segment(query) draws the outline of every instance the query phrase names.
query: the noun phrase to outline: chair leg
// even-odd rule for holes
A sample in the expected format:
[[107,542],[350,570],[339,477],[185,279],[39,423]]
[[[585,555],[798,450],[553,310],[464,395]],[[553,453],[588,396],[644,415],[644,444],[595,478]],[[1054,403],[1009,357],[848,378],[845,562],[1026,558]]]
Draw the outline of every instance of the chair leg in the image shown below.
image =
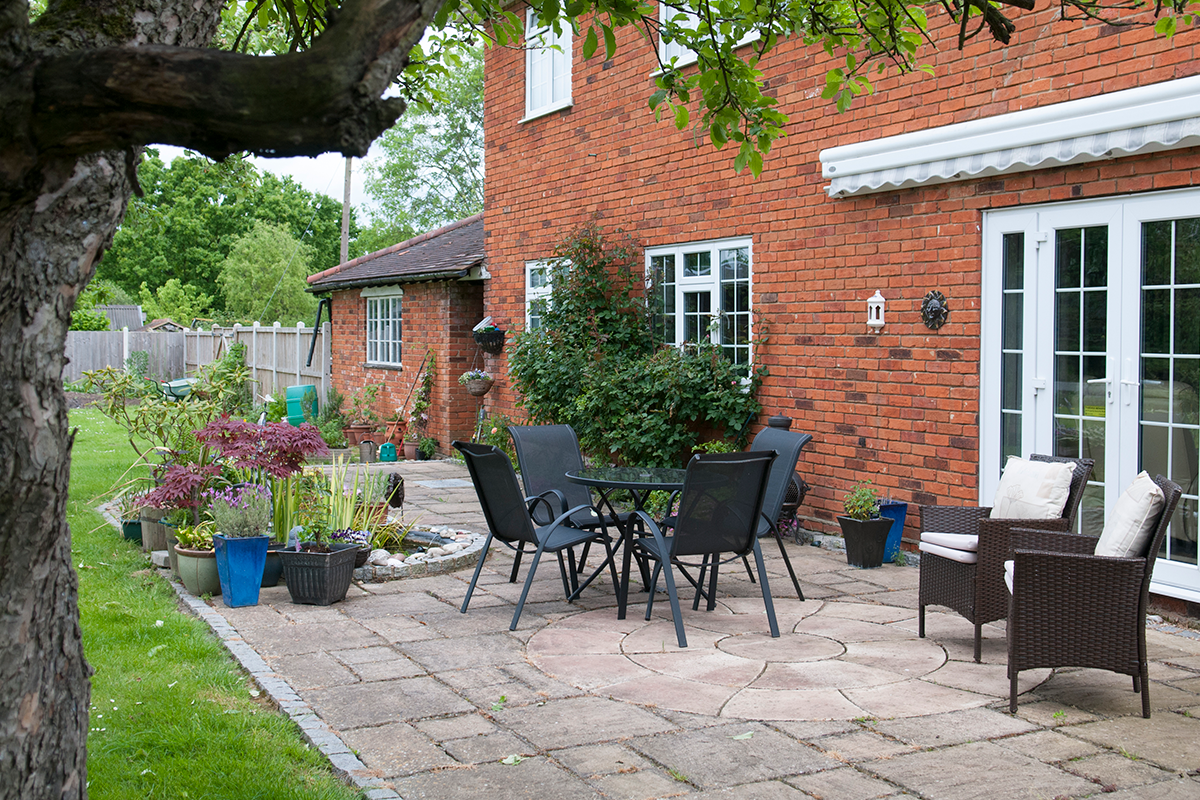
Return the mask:
[[918,632],[919,638],[925,638],[925,611],[926,607],[924,603],[919,603],[918,610],[919,611],[918,620],[919,629]]
[[974,645],[974,659],[976,663],[981,663],[981,651],[982,623],[980,622],[975,622]]
[[687,643],[682,621],[682,616],[679,604],[671,565],[664,560],[660,564],[664,577],[672,612],[679,647],[686,648]]
[[[1142,705],[1142,717],[1148,719],[1151,717],[1151,711],[1149,694],[1148,665],[1144,659],[1141,664],[1140,690]],[[1136,684],[1139,678],[1134,678]]]
[[603,571],[607,565],[612,575],[614,586],[614,592],[619,596],[619,583],[615,566],[615,553],[607,540],[604,540],[607,555],[605,559],[598,568],[579,585],[574,590],[567,598],[567,602],[572,602],[579,597],[583,590]]
[[703,588],[705,581],[711,555],[705,555],[702,563],[696,583],[696,593],[693,601],[692,610],[698,610],[701,597],[705,595]]
[[653,605],[656,593],[657,581],[663,563],[659,560],[655,565],[650,581],[649,592],[645,614],[645,620],[649,621],[651,618]]
[[492,533],[489,531],[483,547],[480,553],[476,569],[470,582],[460,612],[465,614],[478,579],[483,568],[492,539]]
[[523,542],[518,545],[514,557],[513,566],[509,578],[509,583],[515,583],[517,579],[519,568],[524,550],[525,543]]
[[538,565],[543,552],[543,547],[540,543],[538,547],[534,553],[532,562],[530,564],[526,579],[510,626],[510,631],[515,631],[517,627],[529,591]]
[[570,571],[573,577],[574,571],[574,559],[568,551],[566,560],[564,558],[563,551],[559,550],[556,554],[559,566],[560,576],[562,581],[564,590],[564,596],[570,601],[574,588],[575,581],[568,578],[567,561],[570,561]]
[[756,564],[759,574],[759,578],[770,629],[770,633],[773,638],[778,638],[780,634],[769,587],[769,580],[766,572],[762,554],[757,539],[755,539],[753,545]]
[[712,554],[712,565],[706,607],[707,612],[715,610],[715,594],[718,576],[719,560],[719,554]]
[[1009,680],[1010,678],[1010,700],[1009,704],[1011,713],[1015,714],[1017,711],[1018,679],[1016,671],[1010,671]]
[[804,601],[804,597],[788,555],[786,551],[784,543],[778,529],[775,527],[774,532],[781,554],[790,577],[796,590],[799,600]]
[[742,560],[749,579],[752,584],[756,583],[756,579],[753,571],[751,567],[747,556],[743,556]]

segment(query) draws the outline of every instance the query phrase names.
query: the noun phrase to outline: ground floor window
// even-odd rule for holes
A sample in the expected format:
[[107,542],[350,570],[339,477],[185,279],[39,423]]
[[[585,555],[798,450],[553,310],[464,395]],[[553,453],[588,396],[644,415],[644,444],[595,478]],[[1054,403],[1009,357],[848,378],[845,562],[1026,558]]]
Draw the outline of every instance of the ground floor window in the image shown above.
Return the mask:
[[730,360],[748,371],[750,362],[752,245],[750,239],[730,239],[646,249],[647,287],[656,340],[666,344],[681,345],[688,342],[710,341],[719,345]]
[[403,291],[393,288],[384,293],[376,294],[367,289],[363,292],[366,302],[366,346],[368,363],[393,366],[402,364],[402,307]]
[[546,261],[532,261],[525,264],[525,301],[526,331],[532,331],[542,327],[544,314],[551,292],[553,265]]

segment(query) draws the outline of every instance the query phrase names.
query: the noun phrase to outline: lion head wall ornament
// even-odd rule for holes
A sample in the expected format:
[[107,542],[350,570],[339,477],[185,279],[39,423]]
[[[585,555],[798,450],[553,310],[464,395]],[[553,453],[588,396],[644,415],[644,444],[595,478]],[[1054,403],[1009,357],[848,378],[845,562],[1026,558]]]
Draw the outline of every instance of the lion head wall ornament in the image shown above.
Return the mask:
[[948,319],[949,310],[945,296],[940,292],[935,290],[927,293],[922,301],[921,312],[923,321],[927,328],[934,330],[941,328]]

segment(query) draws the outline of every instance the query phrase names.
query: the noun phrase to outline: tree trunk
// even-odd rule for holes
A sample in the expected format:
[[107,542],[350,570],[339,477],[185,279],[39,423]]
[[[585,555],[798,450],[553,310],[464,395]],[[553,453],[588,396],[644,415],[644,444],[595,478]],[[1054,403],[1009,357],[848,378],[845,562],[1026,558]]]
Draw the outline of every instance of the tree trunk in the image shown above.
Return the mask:
[[86,747],[90,670],[83,657],[77,598],[77,579],[72,567],[66,512],[71,438],[61,380],[65,339],[77,295],[92,276],[96,260],[121,219],[130,191],[123,155],[109,153],[47,164],[44,187],[33,201],[0,214],[0,405],[0,592],[0,798],[86,798]]

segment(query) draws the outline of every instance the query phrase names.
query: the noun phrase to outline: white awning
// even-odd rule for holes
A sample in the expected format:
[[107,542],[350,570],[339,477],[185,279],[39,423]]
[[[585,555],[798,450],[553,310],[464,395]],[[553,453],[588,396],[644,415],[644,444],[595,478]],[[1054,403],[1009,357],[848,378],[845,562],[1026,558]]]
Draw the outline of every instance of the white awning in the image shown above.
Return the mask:
[[824,150],[820,154],[823,176],[831,181],[826,190],[832,197],[840,197],[921,185],[941,183],[1200,145],[1200,75],[1098,96]]

